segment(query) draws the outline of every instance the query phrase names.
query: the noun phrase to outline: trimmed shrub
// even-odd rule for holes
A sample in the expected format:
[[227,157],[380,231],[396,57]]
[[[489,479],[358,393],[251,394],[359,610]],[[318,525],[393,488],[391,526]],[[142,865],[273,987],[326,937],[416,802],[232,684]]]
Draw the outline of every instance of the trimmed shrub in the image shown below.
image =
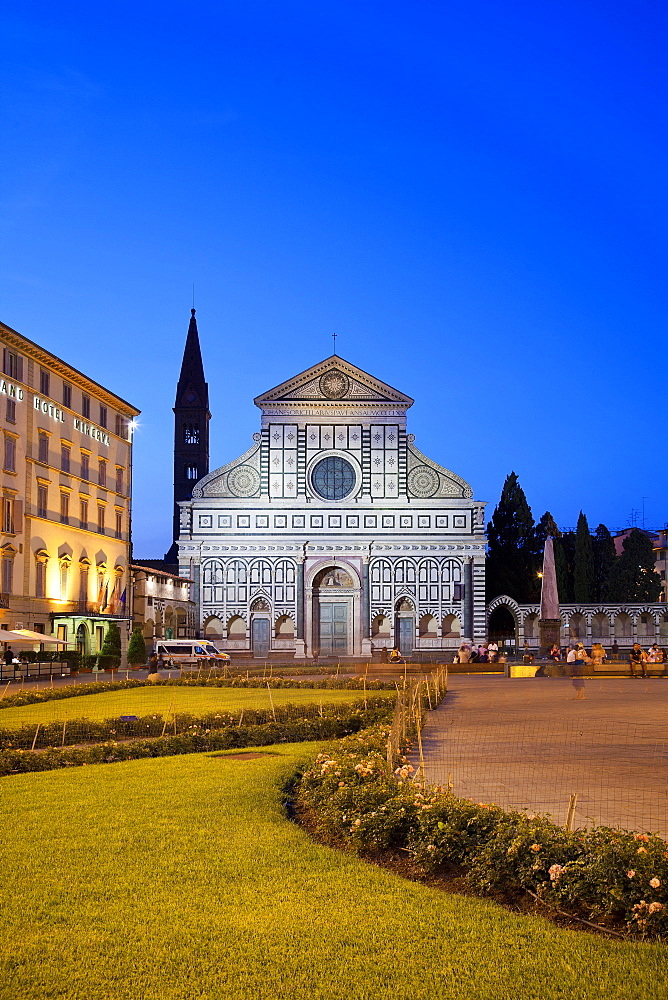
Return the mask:
[[127,657],[128,663],[134,666],[146,664],[147,660],[147,653],[145,640],[141,628],[135,627],[132,633],[128,646]]
[[183,734],[124,742],[108,741],[90,746],[51,748],[41,751],[7,749],[0,751],[0,776],[91,764],[230,749],[264,746],[284,742],[300,742],[332,738],[339,739],[365,728],[382,716],[387,716],[387,706],[381,709],[341,712],[335,717],[319,717],[287,723],[270,723],[262,725],[229,726],[221,730],[213,731],[194,726]]
[[318,833],[331,842],[368,854],[385,848],[404,849],[426,873],[446,873],[454,866],[466,875],[468,886],[481,895],[493,895],[511,901],[528,890],[547,903],[584,919],[610,925],[634,935],[668,938],[668,844],[655,834],[600,827],[570,832],[558,827],[546,817],[510,811],[460,798],[437,786],[422,789],[409,780],[414,770],[405,756],[393,775],[389,775],[384,753],[388,729],[376,727],[327,747],[304,772],[296,788],[297,803],[307,812]]
[[110,656],[117,657],[120,663],[121,652],[121,637],[118,624],[114,621],[110,621],[105,634],[101,652],[102,656]]
[[120,655],[118,656],[110,654],[100,653],[97,659],[97,665],[99,670],[104,671],[108,671],[118,669],[120,662]]

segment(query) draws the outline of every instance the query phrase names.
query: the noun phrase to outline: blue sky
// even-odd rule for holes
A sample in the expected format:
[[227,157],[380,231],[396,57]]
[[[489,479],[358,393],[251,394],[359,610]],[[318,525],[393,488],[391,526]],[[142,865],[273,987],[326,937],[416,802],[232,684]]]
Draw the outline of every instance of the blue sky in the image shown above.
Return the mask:
[[173,402],[194,285],[199,328],[211,398],[211,468],[245,451],[259,423],[253,397],[332,353],[333,330],[340,355],[416,398],[408,422],[421,450],[470,481],[477,497],[496,504],[506,473],[516,470],[537,519],[548,508],[562,526],[575,525],[580,507],[594,526],[623,527],[644,502],[648,528],[668,520],[665,449],[666,189],[666,7],[655,3],[528,3],[264,2],[78,4],[5,5],[0,118],[4,153],[0,167],[1,319],[142,408],[135,454],[135,554],[159,556],[170,544]]

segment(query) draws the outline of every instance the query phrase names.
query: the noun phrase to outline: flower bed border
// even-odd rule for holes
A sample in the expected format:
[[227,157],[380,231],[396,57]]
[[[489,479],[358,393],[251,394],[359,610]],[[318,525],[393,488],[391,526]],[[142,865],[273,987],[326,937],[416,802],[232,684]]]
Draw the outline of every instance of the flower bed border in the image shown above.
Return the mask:
[[76,697],[87,696],[105,692],[143,687],[203,687],[256,689],[260,688],[316,690],[355,690],[371,692],[383,690],[396,690],[395,683],[361,677],[347,679],[327,678],[315,680],[296,680],[278,677],[227,677],[199,678],[194,674],[184,674],[183,678],[166,679],[155,682],[145,680],[131,679],[120,681],[101,681],[44,688],[40,690],[25,689],[0,697],[0,711],[4,708],[17,707]]
[[118,716],[95,720],[85,718],[39,722],[36,727],[34,722],[10,729],[3,728],[0,714],[0,750],[21,749],[44,750],[113,740],[115,742],[169,736],[202,734],[238,726],[254,727],[272,723],[282,725],[310,721],[317,718],[345,716],[368,709],[383,709],[387,712],[391,704],[385,696],[368,695],[355,701],[299,704],[290,703],[264,708],[242,708],[237,711],[208,711],[200,715],[189,712],[173,712],[171,720],[157,712],[124,720]]
[[0,750],[0,777],[30,772],[56,770],[61,768],[148,758],[261,746],[282,743],[314,741],[333,738],[340,739],[359,731],[388,716],[388,708],[383,706],[375,709],[347,711],[333,717],[318,717],[314,719],[289,723],[270,723],[252,726],[230,726],[218,731],[192,732],[175,736],[167,736],[124,742],[108,741],[87,746],[74,746],[37,751],[21,750]]
[[[590,830],[566,831],[546,817],[505,810],[454,796],[449,790],[433,786],[424,789],[410,780],[413,769],[404,756],[393,774],[388,772],[386,757],[387,728],[378,725],[326,747],[293,783],[293,811],[306,820],[305,827],[324,843],[350,850],[389,868],[410,868],[412,877],[447,886],[453,873],[466,892],[489,897],[515,908],[532,895],[541,903],[573,918],[623,936],[668,940],[668,844],[657,835],[596,826]],[[406,862],[397,866],[398,851]]]

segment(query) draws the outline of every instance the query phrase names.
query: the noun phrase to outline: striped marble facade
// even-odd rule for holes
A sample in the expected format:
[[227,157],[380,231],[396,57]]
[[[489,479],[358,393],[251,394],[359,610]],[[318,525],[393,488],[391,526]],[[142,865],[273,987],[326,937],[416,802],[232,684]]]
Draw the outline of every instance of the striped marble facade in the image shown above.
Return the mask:
[[457,647],[463,639],[482,641],[485,637],[484,565],[485,561],[484,508],[465,481],[420,453],[406,430],[406,412],[414,400],[335,355],[255,399],[261,411],[261,426],[246,454],[210,473],[196,484],[191,501],[181,502],[180,571],[194,578],[200,630],[223,648],[247,655],[341,656],[370,657],[383,647],[437,654]]

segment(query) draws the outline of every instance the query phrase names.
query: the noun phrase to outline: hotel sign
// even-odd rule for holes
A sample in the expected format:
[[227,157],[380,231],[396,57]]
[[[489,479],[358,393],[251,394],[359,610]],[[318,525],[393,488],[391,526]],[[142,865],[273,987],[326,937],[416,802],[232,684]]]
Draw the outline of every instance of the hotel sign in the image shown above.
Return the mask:
[[60,422],[64,422],[64,415],[63,410],[44,400],[37,396],[34,396],[34,408],[43,413]]
[[92,425],[81,420],[78,418],[74,418],[74,425],[75,429],[109,447],[110,441],[109,434]]
[[24,396],[24,390],[17,386],[4,380],[0,380],[0,393],[19,400],[23,400]]
[[[74,418],[74,429],[88,436],[106,446],[110,446],[110,438],[108,433],[91,424],[84,421],[79,418]],[[49,416],[53,419],[60,422],[64,422],[65,418],[64,411],[51,403],[34,395],[34,405],[35,409]],[[22,392],[19,388],[16,393],[21,393],[17,398],[22,398]],[[1,388],[4,383],[0,383],[0,392],[5,391]]]

